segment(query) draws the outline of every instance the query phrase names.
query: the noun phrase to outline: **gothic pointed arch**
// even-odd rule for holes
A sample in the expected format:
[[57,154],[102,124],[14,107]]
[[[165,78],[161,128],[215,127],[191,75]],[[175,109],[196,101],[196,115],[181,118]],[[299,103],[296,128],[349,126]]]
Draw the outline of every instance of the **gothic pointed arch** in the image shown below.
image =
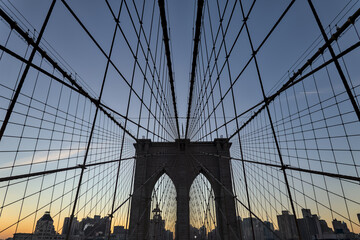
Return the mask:
[[172,180],[167,173],[163,173],[157,180],[154,186],[151,194],[150,215],[150,221],[147,239],[169,239],[173,238],[175,234],[176,214],[177,207],[176,206],[176,189],[174,184]]
[[217,224],[215,193],[211,183],[205,175],[200,172],[194,179],[191,185],[189,193],[190,199],[189,207],[190,209],[190,239],[218,239],[219,235]]

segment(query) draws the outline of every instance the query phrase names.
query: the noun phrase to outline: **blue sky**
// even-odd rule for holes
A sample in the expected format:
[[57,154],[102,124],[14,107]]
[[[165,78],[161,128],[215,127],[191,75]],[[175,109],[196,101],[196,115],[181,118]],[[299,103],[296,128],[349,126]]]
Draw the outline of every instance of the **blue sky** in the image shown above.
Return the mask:
[[[320,34],[307,2],[297,1],[286,16],[284,20],[263,48],[258,58],[262,73],[265,77],[264,84],[267,91],[287,72],[297,59],[311,44]],[[101,81],[106,62],[86,35],[60,2],[55,5],[55,10],[44,36],[47,41],[72,67],[92,88],[95,92],[99,91]],[[170,31],[174,71],[175,75],[176,93],[179,103],[179,116],[185,116],[187,109],[185,102],[187,102],[190,70],[192,49],[192,32],[194,12],[194,1],[179,1],[169,0],[168,4]],[[103,48],[107,52],[110,46],[114,23],[104,2],[100,1],[92,1],[84,4],[78,0],[69,4]],[[288,1],[261,1],[254,6],[253,15],[249,20],[249,26],[255,47],[260,43],[287,5]],[[34,1],[11,1],[38,31],[45,16],[49,3],[39,0]],[[324,26],[328,26],[340,11],[349,1],[320,1],[314,2]],[[249,70],[250,78],[246,77],[247,92],[251,92],[251,96],[246,96],[248,107],[260,99],[257,82],[253,81],[254,77]],[[106,92],[104,101],[113,107],[117,108],[116,100],[119,96],[116,92],[121,91],[121,84]],[[129,52],[124,49],[118,50],[114,57],[118,62],[122,71],[129,77],[128,68],[120,66],[125,65]],[[238,61],[246,61],[250,55],[249,47],[246,37],[242,41],[245,45],[238,49],[239,53],[234,53],[234,58]],[[232,22],[228,38],[229,44],[236,34],[241,22],[240,13],[236,13]],[[135,36],[130,34],[131,30],[127,15],[124,10],[120,22],[123,17],[122,27],[129,32],[128,38],[135,44]],[[114,8],[119,7],[117,1],[110,1]],[[245,9],[249,2],[244,2]],[[147,7],[152,4],[148,0]],[[234,68],[238,65],[234,63]],[[353,1],[348,5],[352,5]]]

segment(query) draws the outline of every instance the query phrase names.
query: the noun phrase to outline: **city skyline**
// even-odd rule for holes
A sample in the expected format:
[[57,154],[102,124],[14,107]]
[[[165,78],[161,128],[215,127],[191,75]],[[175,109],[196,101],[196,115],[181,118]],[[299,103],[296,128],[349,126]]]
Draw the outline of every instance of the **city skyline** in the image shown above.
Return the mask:
[[[256,239],[277,239],[277,236],[283,239],[290,239],[297,238],[297,235],[293,217],[287,210],[283,210],[277,217],[277,224],[267,221],[262,222],[255,218],[237,216],[239,225],[241,226],[242,235],[244,239],[252,239],[251,223],[255,226]],[[310,209],[302,209],[302,218],[298,218],[299,222],[304,221],[302,229],[304,229],[305,225],[309,226],[313,226],[315,230],[308,230],[309,237],[301,236],[305,239],[311,239],[313,232],[319,234],[320,240],[324,234],[329,239],[329,234],[349,234],[354,233],[348,229],[345,222],[334,219],[331,221],[331,225],[319,216],[312,213]],[[110,230],[108,217],[102,217],[95,214],[93,218],[89,217],[84,218],[80,221],[75,219],[70,235],[78,235],[83,238],[89,237],[98,232],[100,232],[105,235],[102,237],[106,238],[108,231]],[[64,218],[62,227],[56,231],[53,226],[54,222],[51,216],[50,212],[46,211],[44,215],[38,220],[34,232],[30,232],[18,233],[19,238],[23,234],[25,238],[31,236],[28,234],[39,234],[41,228],[44,227],[52,229],[50,234],[58,235],[58,239],[63,239],[67,233],[69,225],[69,217]],[[149,234],[153,233],[157,236],[155,230],[150,230],[155,228],[155,221],[159,224],[159,229],[164,229],[173,234],[175,234],[165,228],[165,220],[162,220],[161,215],[161,210],[157,207],[158,210],[154,209],[149,229]],[[193,234],[198,235],[194,232],[199,231],[199,236],[203,235],[208,236],[216,235],[216,226],[212,229],[207,228],[204,226],[197,228],[191,226]],[[128,229],[121,225],[116,225],[111,231],[112,235],[117,234],[124,235],[129,234]],[[318,221],[318,223],[306,223],[306,219],[315,219],[313,221]],[[355,232],[354,239],[360,239],[360,234]],[[317,228],[321,226],[321,234]],[[306,231],[301,233],[305,235]],[[360,216],[360,212],[356,214]],[[280,220],[282,223],[278,224]],[[5,239],[10,239],[10,237]],[[334,238],[339,239],[339,237]]]

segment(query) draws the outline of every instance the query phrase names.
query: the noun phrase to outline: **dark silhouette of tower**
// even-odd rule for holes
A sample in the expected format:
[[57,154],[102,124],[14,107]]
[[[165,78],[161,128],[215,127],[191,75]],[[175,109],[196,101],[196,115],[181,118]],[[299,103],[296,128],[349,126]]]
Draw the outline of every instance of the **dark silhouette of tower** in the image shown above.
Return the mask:
[[236,221],[235,201],[232,192],[232,188],[230,164],[230,159],[218,156],[231,156],[229,151],[231,144],[227,139],[216,139],[212,142],[191,142],[187,139],[181,139],[174,142],[152,142],[147,139],[141,139],[135,144],[136,152],[136,168],[134,184],[134,193],[132,197],[129,234],[131,239],[144,239],[149,228],[150,214],[149,204],[153,188],[158,179],[165,173],[168,175],[175,185],[177,196],[177,215],[175,239],[180,240],[190,239],[189,208],[189,190],[194,180],[200,172],[205,175],[211,184],[214,191],[216,208],[217,226],[219,233],[224,240],[239,239]]

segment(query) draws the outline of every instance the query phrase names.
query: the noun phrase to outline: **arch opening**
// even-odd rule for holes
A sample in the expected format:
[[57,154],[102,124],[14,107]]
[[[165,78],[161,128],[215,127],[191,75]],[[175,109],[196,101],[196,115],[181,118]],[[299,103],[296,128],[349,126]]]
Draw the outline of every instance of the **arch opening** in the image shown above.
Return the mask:
[[210,182],[201,172],[194,180],[190,188],[189,196],[190,196],[189,208],[190,212],[190,239],[203,239],[201,240],[220,239],[219,234],[217,226],[216,209],[215,194]]
[[177,211],[176,198],[176,189],[174,183],[165,172],[157,181],[155,184],[151,194],[150,215],[150,220],[147,239],[165,240],[170,239],[175,239],[176,209]]

